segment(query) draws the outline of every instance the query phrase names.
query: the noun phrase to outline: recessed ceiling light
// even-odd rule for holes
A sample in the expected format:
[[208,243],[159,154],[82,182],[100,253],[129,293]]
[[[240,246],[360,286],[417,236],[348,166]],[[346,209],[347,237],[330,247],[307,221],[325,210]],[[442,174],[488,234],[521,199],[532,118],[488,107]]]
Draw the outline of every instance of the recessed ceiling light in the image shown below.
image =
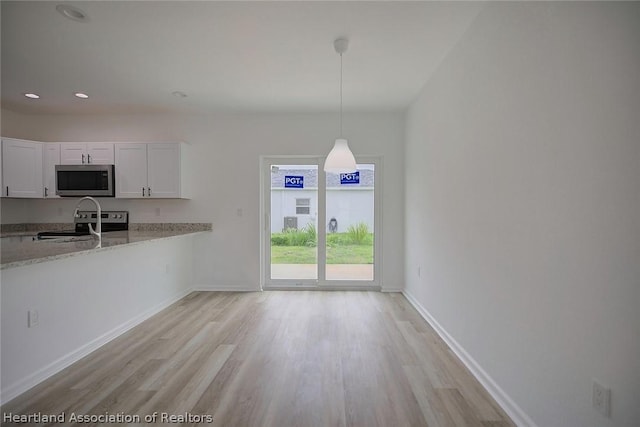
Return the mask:
[[89,19],[85,12],[76,7],[69,5],[64,4],[60,4],[56,6],[56,10],[61,14],[67,18],[76,21],[81,22],[85,22]]
[[33,99],[39,99],[40,97],[40,96],[34,93],[25,93],[24,96]]
[[182,98],[186,98],[188,95],[186,93],[179,91],[175,91],[171,93],[173,94],[172,95],[176,97]]
[[88,95],[84,93],[78,92],[79,93],[75,93],[74,95],[79,98],[86,99],[90,97]]

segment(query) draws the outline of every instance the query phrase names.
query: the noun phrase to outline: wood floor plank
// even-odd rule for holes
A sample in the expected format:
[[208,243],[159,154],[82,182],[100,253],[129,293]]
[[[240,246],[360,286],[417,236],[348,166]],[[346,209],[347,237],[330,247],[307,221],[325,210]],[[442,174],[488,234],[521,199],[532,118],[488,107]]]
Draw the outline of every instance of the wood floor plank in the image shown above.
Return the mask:
[[152,397],[156,393],[152,391],[144,391],[139,389],[140,383],[152,372],[157,369],[161,361],[153,359],[146,362],[140,369],[130,376],[121,384],[117,387],[110,387],[109,390],[101,390],[100,393],[93,393],[93,399],[89,399],[83,408],[79,408],[76,412],[87,414],[118,413],[134,414],[141,405]]
[[154,351],[153,358],[162,360],[163,362],[159,368],[140,386],[140,390],[159,390],[173,372],[181,367],[185,362],[197,349],[201,347],[204,341],[210,334],[213,329],[218,326],[217,322],[210,322],[205,325],[194,335],[184,334],[185,339],[189,338],[186,342],[181,339],[175,339],[176,342],[181,343],[179,348],[170,342],[164,345],[167,356],[160,358]]
[[[385,426],[514,426],[512,422],[433,330],[401,295],[366,292],[273,291],[251,293],[215,292],[194,292],[36,387],[4,405],[2,411],[17,414],[91,414],[117,413],[144,416],[155,412],[178,416],[212,416],[212,423],[201,423],[196,418],[173,425],[248,426],[264,427]],[[159,419],[155,425],[168,425]],[[141,422],[146,427],[154,424]]]
[[405,375],[410,384],[412,391],[418,402],[428,426],[433,427],[456,427],[454,421],[449,414],[444,405],[441,399],[436,393],[428,377],[420,366],[404,366]]
[[438,356],[439,368],[440,372],[447,372],[453,386],[458,389],[466,401],[474,410],[478,415],[481,420],[490,421],[500,421],[507,417],[502,410],[488,394],[478,381],[472,376],[468,370],[453,354],[451,350],[443,346],[433,346],[433,350]]
[[409,346],[419,360],[419,364],[427,375],[431,383],[434,388],[447,387],[452,387],[448,372],[439,369],[435,354],[422,337],[414,329],[410,322],[404,321],[400,321],[396,323],[398,329]]
[[176,413],[182,410],[186,410],[191,411],[213,379],[219,372],[228,359],[235,348],[233,345],[220,345],[214,350],[198,368],[184,388],[176,395],[172,396],[172,404],[167,411]]
[[481,422],[461,394],[457,389],[442,388],[434,390],[439,398],[440,398],[444,405],[455,426],[462,427],[482,427]]

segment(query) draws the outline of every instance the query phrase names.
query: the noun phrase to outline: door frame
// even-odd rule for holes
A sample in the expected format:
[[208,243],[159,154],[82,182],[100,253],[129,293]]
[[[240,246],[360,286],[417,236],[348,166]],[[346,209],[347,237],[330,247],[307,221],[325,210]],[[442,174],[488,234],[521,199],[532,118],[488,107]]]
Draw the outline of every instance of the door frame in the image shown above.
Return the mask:
[[[349,280],[326,280],[326,177],[322,167],[325,160],[325,156],[260,155],[260,224],[259,228],[260,236],[260,286],[262,290],[290,290],[294,289],[313,290],[381,290],[382,284],[382,242],[383,238],[382,221],[382,182],[383,160],[381,156],[356,156],[356,162],[360,164],[374,164],[374,277],[373,281]],[[271,257],[271,164],[294,164],[318,165],[318,177],[317,200],[318,211],[317,220],[317,279],[270,279]]]

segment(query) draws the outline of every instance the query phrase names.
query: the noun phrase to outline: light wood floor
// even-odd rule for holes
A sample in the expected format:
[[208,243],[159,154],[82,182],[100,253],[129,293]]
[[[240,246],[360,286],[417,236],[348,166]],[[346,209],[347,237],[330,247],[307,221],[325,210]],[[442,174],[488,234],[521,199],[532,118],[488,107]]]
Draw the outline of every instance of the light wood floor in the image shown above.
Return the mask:
[[182,423],[186,425],[285,427],[290,426],[485,426],[514,426],[511,421],[401,294],[362,292],[273,291],[258,293],[220,293],[194,292],[187,297],[4,406],[1,411],[16,414],[65,414],[67,423],[71,414],[139,414],[144,426],[144,415],[157,412],[183,416],[187,413],[195,416],[212,415],[213,423]]

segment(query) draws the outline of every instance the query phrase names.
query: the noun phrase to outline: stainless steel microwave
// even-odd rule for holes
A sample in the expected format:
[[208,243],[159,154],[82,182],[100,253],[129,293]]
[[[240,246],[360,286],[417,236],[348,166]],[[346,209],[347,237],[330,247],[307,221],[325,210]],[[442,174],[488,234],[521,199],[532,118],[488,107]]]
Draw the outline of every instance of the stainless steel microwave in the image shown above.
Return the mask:
[[71,197],[86,196],[111,197],[115,197],[115,182],[114,165],[55,165],[56,179],[56,194],[60,196],[67,196]]

